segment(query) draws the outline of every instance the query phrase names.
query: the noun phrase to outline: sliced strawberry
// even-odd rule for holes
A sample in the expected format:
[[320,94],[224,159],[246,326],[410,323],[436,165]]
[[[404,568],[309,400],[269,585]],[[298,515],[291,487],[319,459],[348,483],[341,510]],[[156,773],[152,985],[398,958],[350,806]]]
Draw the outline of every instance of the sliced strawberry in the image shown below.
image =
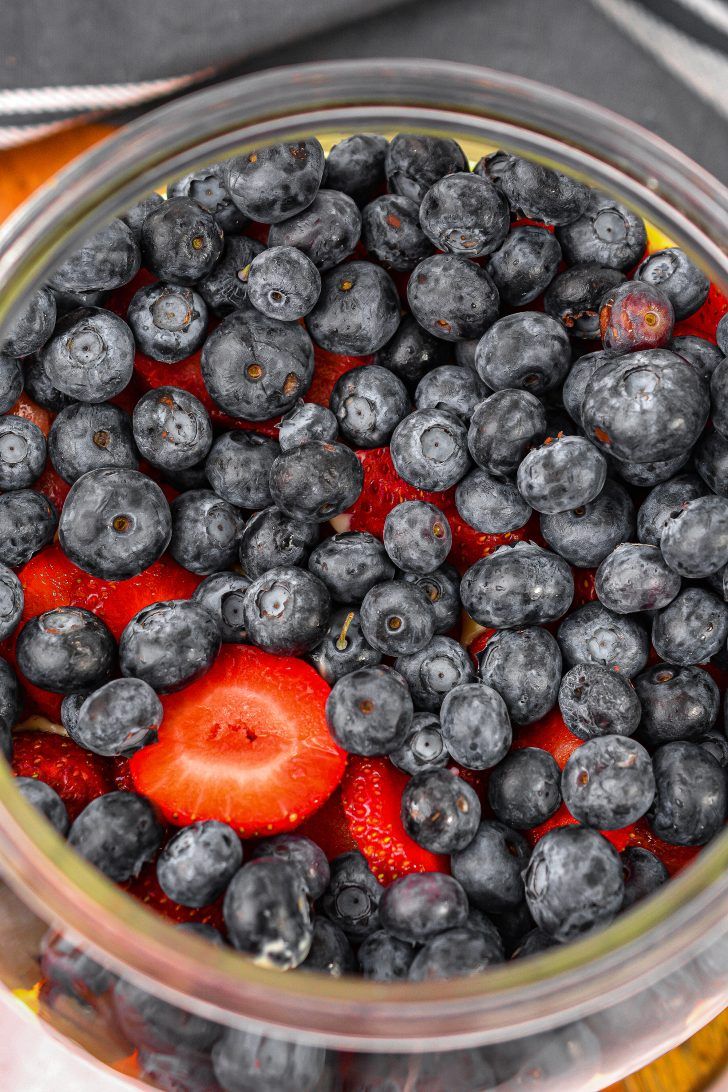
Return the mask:
[[434,854],[421,847],[406,834],[401,821],[401,803],[402,793],[409,779],[408,775],[396,769],[388,759],[379,757],[369,758],[353,756],[349,762],[342,786],[342,799],[352,837],[367,860],[372,871],[380,882],[389,883],[408,873],[434,871],[449,872],[449,857]]
[[[567,809],[566,805],[562,803],[559,808],[548,820],[536,827],[521,832],[527,840],[533,847],[548,831],[566,826],[579,824]],[[620,853],[629,843],[634,831],[634,824],[617,830],[605,830],[600,832]]]
[[274,656],[248,646],[225,645],[209,672],[181,692],[163,697],[164,719],[159,732],[159,742],[139,751],[129,761],[136,789],[152,800],[169,822],[180,827],[204,818],[229,822],[244,838],[292,830],[322,805],[342,779],[346,756],[329,736],[324,710],[329,688],[313,668],[298,659]]
[[340,788],[338,788],[320,808],[297,828],[297,832],[313,840],[325,853],[329,860],[357,848],[350,831],[346,814],[344,810]]
[[581,746],[583,741],[570,732],[566,725],[557,706],[546,715],[534,723],[524,726],[514,727],[513,749],[520,749],[528,747],[535,747],[548,751],[554,758],[561,770],[573,752]]
[[571,609],[574,610],[598,598],[596,593],[595,584],[596,569],[588,569],[572,568],[574,580],[574,596]]
[[314,358],[315,362],[314,373],[311,385],[305,397],[305,402],[314,402],[328,408],[332,391],[338,379],[352,369],[361,365],[370,364],[373,360],[373,356],[355,356],[335,354],[327,351],[314,344]]
[[124,889],[147,907],[154,910],[174,923],[186,923],[195,922],[210,925],[219,930],[224,930],[224,922],[222,912],[222,896],[213,903],[201,908],[186,907],[176,903],[165,894],[157,881],[156,866],[153,862],[143,866],[139,876],[121,885]]
[[9,655],[10,661],[14,666],[23,690],[23,716],[41,715],[56,723],[61,723],[61,707],[63,695],[46,690],[30,682],[18,668],[14,661],[13,655]]
[[714,342],[717,324],[728,311],[728,298],[720,292],[716,286],[711,284],[708,296],[702,307],[692,315],[677,322],[674,329],[674,336],[694,335],[702,337]]
[[134,791],[134,784],[129,765],[128,759],[121,757],[115,757],[111,759],[113,766],[113,774],[116,788],[121,791]]
[[115,789],[112,764],[109,760],[83,750],[67,736],[43,731],[22,730],[13,734],[13,754],[12,767],[16,776],[34,777],[45,782],[55,789],[63,801],[72,820],[94,799]]
[[30,398],[26,392],[23,392],[18,400],[8,413],[23,417],[29,420],[38,426],[47,438],[51,426],[55,416],[52,412],[39,405]]
[[364,470],[364,482],[360,496],[342,520],[350,530],[368,531],[377,537],[382,538],[385,518],[394,506],[405,500],[422,499],[438,505],[447,517],[452,531],[453,545],[448,560],[462,572],[481,558],[486,556],[502,545],[524,540],[541,541],[537,522],[534,516],[523,528],[511,532],[490,535],[475,531],[458,514],[454,501],[454,488],[441,492],[420,490],[403,481],[395,471],[388,447],[356,452]]
[[700,852],[703,847],[699,846],[687,846],[673,845],[664,841],[653,833],[646,818],[642,818],[633,826],[627,845],[632,846],[637,846],[650,850],[662,861],[671,876],[676,874],[693,860]]
[[63,505],[71,487],[57,474],[49,459],[42,473],[33,485],[33,489],[45,495],[53,504],[58,514],[61,512]]

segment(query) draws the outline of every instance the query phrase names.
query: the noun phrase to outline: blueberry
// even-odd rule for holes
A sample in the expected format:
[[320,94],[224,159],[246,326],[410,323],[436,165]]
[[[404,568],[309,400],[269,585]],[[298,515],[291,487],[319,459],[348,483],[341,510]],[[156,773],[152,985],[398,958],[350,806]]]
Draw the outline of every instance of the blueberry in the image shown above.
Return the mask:
[[225,240],[222,254],[209,273],[197,282],[196,290],[204,300],[210,309],[219,315],[226,315],[248,304],[248,276],[252,261],[265,250],[264,246],[256,240],[245,236],[228,236]]
[[715,331],[715,339],[718,347],[724,355],[728,355],[728,321],[724,314],[717,324]]
[[715,429],[713,432],[706,432],[695,447],[695,469],[700,476],[713,492],[722,497],[728,497],[728,441]]
[[609,610],[622,614],[661,609],[668,605],[680,591],[681,578],[667,566],[658,547],[639,543],[621,543],[600,563],[596,574],[595,587],[600,602]]
[[399,322],[399,299],[395,285],[383,268],[366,261],[354,260],[345,262],[325,273],[322,279],[322,290],[316,305],[306,318],[306,326],[311,336],[318,345],[333,353],[357,355],[365,355],[381,349],[395,333]]
[[647,669],[635,679],[635,686],[642,708],[640,735],[652,745],[657,746],[679,740],[693,739],[701,736],[715,724],[719,712],[720,695],[717,685],[706,671],[694,666],[680,666],[668,664],[658,664]]
[[120,218],[130,229],[138,244],[141,238],[141,230],[144,220],[148,214],[164,202],[164,198],[156,192],[153,192],[148,195],[129,208]]
[[371,588],[392,579],[395,574],[395,568],[387,555],[382,542],[367,532],[347,532],[330,536],[313,549],[308,563],[310,571],[325,584],[333,598],[340,601],[359,603]]
[[49,379],[55,388],[74,399],[85,402],[104,402],[121,392],[128,384],[133,374],[135,346],[131,329],[121,318],[112,312],[97,308],[82,308],[65,316],[58,322],[54,334],[42,351],[42,362]]
[[5,491],[23,489],[35,482],[43,469],[46,457],[46,443],[44,435],[36,424],[24,417],[12,415],[0,416],[0,488]]
[[229,568],[236,563],[244,524],[242,513],[234,506],[210,489],[188,490],[174,499],[171,506],[172,532],[169,550],[172,556],[183,567],[199,575],[207,575]]
[[560,321],[573,337],[591,339],[599,337],[599,313],[602,301],[605,295],[624,280],[624,274],[594,263],[570,267],[555,277],[545,291],[544,306],[547,314]]
[[528,504],[542,514],[553,515],[584,506],[598,497],[606,481],[607,463],[603,455],[582,436],[562,436],[529,452],[519,466],[517,477],[518,490]]
[[721,362],[716,368],[710,379],[710,385],[712,405],[712,423],[725,439],[728,435],[728,411],[726,407],[726,399],[728,395],[728,358],[723,358]]
[[463,605],[473,619],[481,625],[499,628],[519,627],[531,624],[541,624],[555,620],[563,615],[572,601],[574,588],[571,569],[563,559],[533,543],[520,542],[513,546],[501,546],[492,554],[478,561],[466,571],[461,583],[461,596]]
[[522,902],[524,894],[522,874],[528,862],[530,851],[528,844],[519,833],[498,820],[484,820],[478,827],[474,837],[467,846],[452,855],[451,861],[452,873],[465,889],[472,904],[487,912],[504,912],[515,908]]
[[362,133],[346,137],[331,148],[327,156],[324,181],[329,188],[348,194],[359,204],[363,204],[377,190],[384,186],[385,180],[384,164],[388,143],[385,137],[378,134]]
[[417,409],[444,409],[453,412],[469,422],[476,407],[488,394],[489,390],[472,369],[456,365],[445,365],[433,369],[420,380],[415,392],[415,405]]
[[300,402],[285,415],[278,426],[278,438],[281,451],[292,450],[312,440],[331,442],[336,441],[338,434],[338,422],[334,414],[327,408],[314,403]]
[[228,1029],[213,1049],[212,1059],[215,1076],[224,1092],[267,1092],[274,1089],[278,1092],[313,1092],[322,1087],[326,1054],[323,1049],[269,1037],[256,1032],[239,1031]]
[[626,490],[617,482],[607,479],[602,490],[594,500],[568,511],[542,515],[540,521],[541,533],[548,545],[573,565],[584,568],[595,568],[616,546],[630,538],[634,527],[634,512],[632,502]]
[[207,332],[207,305],[200,294],[188,287],[158,282],[140,288],[131,299],[127,313],[127,319],[138,348],[149,357],[170,364],[180,362],[201,348]]
[[476,372],[475,357],[479,338],[458,341],[455,345],[455,360],[458,366],[470,369]]
[[192,599],[211,613],[218,623],[223,643],[244,643],[247,639],[244,620],[244,600],[246,591],[250,584],[249,579],[237,573],[227,571],[212,574],[201,582],[193,594]]
[[130,418],[124,411],[109,403],[90,404],[86,403],[74,403],[59,412],[53,422],[48,438],[48,454],[55,471],[67,482],[72,484],[88,471],[109,467],[137,469],[138,461]]
[[87,954],[85,948],[79,947],[63,934],[49,930],[42,938],[40,944],[40,968],[43,981],[43,995],[53,1002],[57,994],[71,996],[85,1008],[90,1007],[98,997],[105,993],[113,984],[113,974]]
[[647,463],[611,460],[611,468],[622,480],[638,488],[648,489],[669,479],[678,473],[688,462],[690,458],[690,449],[671,459]]
[[502,244],[491,256],[488,269],[502,300],[511,307],[523,306],[535,300],[546,288],[556,274],[561,260],[561,248],[554,234],[540,227],[527,225],[512,228]]
[[218,623],[202,605],[193,600],[176,600],[155,603],[142,609],[132,618],[123,631],[120,639],[119,652],[121,672],[124,676],[142,679],[160,693],[171,693],[184,687],[207,671],[218,653],[221,641]]
[[328,890],[322,897],[321,908],[327,917],[340,927],[350,939],[356,941],[363,940],[380,928],[378,908],[383,889],[370,870],[363,855],[357,851],[351,851],[335,858],[331,863],[331,877]]
[[212,426],[206,409],[194,395],[183,389],[171,386],[165,386],[146,392],[135,405],[133,413],[133,425],[134,439],[143,457],[154,466],[170,471],[184,470],[194,466],[205,458],[212,444]]
[[[215,1079],[209,1055],[187,1050],[177,1050],[171,1054],[165,1051],[151,1051],[142,1047],[138,1049],[137,1060],[139,1071],[139,1079],[167,1092],[193,1092],[197,1089],[215,1087]],[[198,923],[188,923],[193,926]]]
[[494,323],[481,339],[476,350],[475,361],[478,373],[483,381],[495,390],[522,389],[536,396],[550,390],[562,383],[569,370],[571,359],[571,348],[568,336],[563,326],[549,315],[538,312],[525,311],[505,316]]
[[724,648],[728,634],[728,607],[712,593],[700,587],[690,587],[683,590],[671,603],[653,618],[652,641],[658,656],[668,663],[683,666],[705,663]]
[[194,823],[177,832],[164,847],[156,863],[156,875],[161,888],[172,901],[184,906],[203,907],[214,901],[225,889],[242,864],[243,852],[240,840],[234,830],[223,822],[210,820]]
[[122,1034],[135,1046],[144,1050],[158,1052],[172,1052],[177,1059],[190,1052],[201,1058],[221,1033],[220,1025],[200,1016],[175,1006],[123,979],[117,979],[112,995],[113,1013]]
[[318,140],[310,138],[304,141],[275,144],[256,149],[245,155],[228,160],[224,166],[224,184],[234,204],[249,218],[266,223],[274,224],[298,213],[310,205],[318,192],[324,168],[324,152]]
[[[599,601],[587,603],[573,612],[562,621],[557,632],[558,641],[565,663],[569,668],[579,665],[599,664],[619,673],[629,679],[642,670],[647,660],[649,645],[648,637],[643,627],[631,618],[606,609]],[[486,657],[492,638],[482,656]]]
[[325,680],[332,685],[340,679],[354,671],[379,664],[382,658],[381,653],[370,646],[362,634],[358,610],[354,607],[343,606],[333,611],[326,634],[321,642],[312,649],[307,658]]
[[291,862],[301,873],[310,899],[317,900],[322,896],[330,881],[330,869],[326,855],[322,849],[308,837],[294,833],[288,833],[268,838],[257,843],[253,853],[254,858],[263,856],[268,857],[274,856]]
[[214,402],[229,415],[251,421],[265,420],[290,409],[308,389],[313,373],[313,347],[309,337],[298,323],[283,323],[260,316],[254,319],[246,312],[230,314],[208,338],[202,350],[201,365],[204,383]]
[[498,764],[507,754],[512,742],[512,731],[507,706],[498,692],[490,687],[477,682],[456,685],[446,694],[440,710],[441,730],[447,749],[457,764],[467,769],[489,769]]
[[590,379],[599,368],[610,363],[620,355],[611,350],[602,349],[582,355],[573,363],[564,381],[561,393],[564,407],[574,422],[581,427],[582,423],[581,410],[587,385]]
[[387,268],[403,272],[412,270],[418,263],[432,254],[435,249],[420,225],[420,210],[417,202],[407,197],[386,194],[376,198],[364,207],[362,214],[362,241],[368,253]]
[[94,688],[106,682],[112,671],[116,652],[113,636],[103,621],[86,609],[68,606],[53,609],[31,618],[19,633],[16,646],[16,656],[19,669],[30,682],[44,689],[63,694]]
[[211,271],[223,250],[223,232],[215,218],[195,201],[187,197],[173,197],[149,213],[142,226],[141,247],[145,267],[161,280],[176,285],[192,285]]
[[393,372],[408,384],[418,383],[428,371],[437,366],[449,363],[451,356],[451,351],[449,345],[422,328],[412,315],[405,313],[392,337],[377,353],[376,362]]
[[391,560],[402,570],[424,574],[432,572],[444,562],[450,551],[452,540],[449,524],[443,512],[435,505],[427,501],[414,500],[401,502],[391,509],[385,518],[383,536],[384,547]]
[[499,306],[498,292],[487,271],[470,260],[455,254],[436,254],[418,263],[412,273],[407,284],[407,296],[412,314],[424,329],[435,336],[449,342],[454,342],[481,337],[497,318]]
[[659,251],[655,251],[646,257],[635,273],[635,279],[657,287],[668,296],[673,306],[676,320],[684,319],[700,308],[707,298],[710,286],[710,282],[703,272],[694,264],[682,250],[676,247],[671,247]]
[[457,483],[466,473],[470,465],[467,444],[467,428],[463,421],[450,411],[439,409],[418,409],[404,418],[396,428],[392,436],[390,450],[395,469],[404,480],[420,489],[442,491]]
[[666,347],[670,342],[674,324],[674,313],[669,298],[659,289],[638,281],[628,281],[617,286],[603,298],[600,313],[600,327],[602,342],[605,349],[626,352]]
[[30,363],[30,367],[26,366],[25,373],[17,360],[0,351],[0,413],[5,414],[13,408],[22,393],[24,385],[24,373],[27,380],[27,373],[37,367],[37,363],[35,359]]
[[335,978],[339,978],[346,974],[354,973],[357,969],[357,959],[350,943],[343,930],[325,917],[319,916],[313,920],[313,937],[308,956],[300,966],[303,970],[325,973]]
[[110,681],[88,696],[78,710],[73,735],[75,742],[93,753],[108,756],[129,756],[141,748],[155,742],[163,715],[162,705],[154,690],[140,679],[124,678]]
[[380,902],[379,911],[381,924],[389,933],[398,939],[413,944],[426,942],[432,937],[447,930],[464,926],[468,917],[468,898],[460,883],[452,877],[438,872],[406,875],[397,879],[386,888]]
[[432,604],[426,593],[417,585],[402,581],[392,581],[376,585],[368,591],[362,602],[360,618],[362,633],[370,645],[386,655],[402,656],[418,652],[426,646],[434,635],[435,615]]
[[[0,393],[0,407],[6,407],[2,412],[7,412],[14,405],[24,388],[34,401],[43,407],[55,413],[70,405],[74,400],[59,390],[52,384],[44,365],[42,354],[25,359],[22,373],[17,362],[12,360],[14,367],[18,369],[17,375],[7,373],[4,364],[0,364],[2,371],[0,375],[0,392],[7,390],[7,394]],[[10,359],[0,356],[0,362]],[[13,402],[5,406],[12,396]],[[11,384],[11,387],[5,387],[5,383]],[[14,396],[17,388],[17,397]]]
[[641,259],[647,244],[647,235],[644,221],[628,208],[605,195],[592,193],[585,209],[578,218],[559,228],[556,234],[565,258],[571,265],[593,263],[623,271],[629,270]]
[[491,772],[488,784],[488,801],[497,819],[511,828],[526,829],[540,825],[555,813],[561,802],[561,773],[555,760],[549,752],[536,747],[528,747],[510,752]]
[[64,803],[56,791],[49,785],[35,777],[16,777],[15,785],[26,800],[30,804],[45,816],[59,834],[63,836],[67,833],[69,826],[69,817]]
[[447,764],[451,759],[443,741],[438,717],[432,713],[421,712],[414,715],[409,733],[404,742],[396,751],[390,752],[390,759],[396,767],[411,775],[424,770],[439,768]]
[[621,908],[624,891],[621,860],[615,848],[598,832],[582,826],[566,826],[549,831],[536,845],[525,874],[526,901],[537,926],[559,942],[569,941],[594,928],[609,924]]
[[606,667],[599,663],[580,663],[570,668],[563,677],[559,692],[559,706],[566,725],[573,734],[584,740],[607,735],[631,736],[637,729],[641,715],[641,705],[637,694],[628,680],[615,670]]
[[395,671],[385,666],[372,666],[359,669],[347,674],[336,681],[326,702],[326,716],[329,729],[335,741],[350,754],[379,755],[393,752],[402,746],[409,733],[413,716],[413,702],[404,679]]
[[467,160],[463,151],[453,139],[406,133],[399,133],[391,141],[386,151],[385,170],[389,189],[413,200],[420,204],[429,188],[438,180],[448,175],[468,170]]
[[705,385],[692,367],[669,350],[653,349],[627,354],[596,372],[587,385],[582,410],[585,431],[598,445],[617,458],[643,463],[670,458],[692,446],[702,430],[709,412],[709,401]]
[[447,175],[434,183],[424,196],[420,208],[420,220],[423,230],[438,250],[451,252],[466,257],[481,257],[490,254],[501,246],[509,230],[510,218],[508,206],[491,182],[480,176],[465,171]]
[[419,951],[412,962],[409,973],[409,980],[420,982],[466,976],[477,974],[487,967],[502,961],[502,955],[493,939],[478,930],[466,926],[445,931],[430,939]]
[[358,243],[362,227],[362,216],[355,202],[346,194],[330,189],[320,189],[311,204],[293,216],[272,225],[268,239],[268,246],[272,248],[294,248],[305,256],[321,272],[328,271],[350,256]]
[[5,565],[0,562],[0,639],[4,639],[12,634],[16,628],[23,612],[24,604],[24,593],[22,585],[15,573]]
[[214,442],[206,462],[206,475],[213,489],[228,502],[242,508],[260,509],[270,504],[271,500],[268,481],[271,467],[280,452],[279,444],[272,439],[244,430],[225,433]]
[[184,197],[193,200],[203,209],[212,215],[222,230],[234,234],[243,230],[246,225],[247,219],[235,206],[225,188],[224,179],[225,165],[221,163],[213,163],[206,167],[185,176],[168,185],[167,198]]
[[716,345],[702,337],[691,335],[673,337],[667,347],[692,365],[704,381],[710,383],[711,378],[719,364],[724,360],[724,356]]
[[306,884],[301,870],[291,861],[279,856],[267,856],[251,860],[238,871],[228,885],[224,898],[223,913],[229,937],[234,947],[251,955],[255,962],[283,970],[297,966],[308,956],[313,934]]
[[545,412],[542,404],[534,395],[522,390],[508,389],[496,391],[477,406],[473,413],[468,433],[468,448],[473,459],[480,468],[500,477],[513,476],[529,448],[544,438],[547,426]]
[[556,946],[557,942],[551,937],[540,929],[533,929],[524,937],[522,941],[512,954],[511,958],[516,959],[526,958],[540,953],[552,947]]
[[290,566],[283,566],[269,570],[253,582],[246,593],[244,605],[244,615],[249,641],[268,652],[286,655],[294,655],[313,649],[323,638],[327,629],[330,613],[330,597],[324,584],[309,572]]
[[254,258],[248,272],[248,299],[265,316],[283,321],[294,321],[309,313],[318,299],[321,288],[321,279],[317,268],[306,254],[293,246],[281,245],[265,250]]
[[683,576],[692,579],[700,579],[718,571],[728,562],[728,500],[719,496],[703,496],[687,502],[678,513],[668,518],[660,539],[660,549],[665,560],[671,569]]
[[12,745],[11,730],[17,722],[22,706],[22,693],[15,672],[8,662],[0,657],[0,750],[9,762],[12,754]]
[[162,841],[163,832],[150,802],[136,793],[115,791],[96,798],[85,807],[71,825],[68,837],[69,844],[107,876],[118,883],[122,883],[138,875],[143,865],[154,857]]
[[468,653],[458,642],[449,637],[435,636],[424,648],[412,654],[399,656],[394,666],[408,684],[415,705],[418,709],[433,712],[438,710],[452,689],[474,681],[474,672],[472,662]]
[[330,407],[337,419],[341,434],[345,441],[357,448],[371,448],[386,445],[398,423],[407,415],[410,403],[407,391],[402,380],[386,368],[373,364],[354,368],[340,376],[334,386],[330,399]]
[[449,770],[436,768],[419,772],[408,781],[402,793],[401,816],[405,832],[419,845],[435,853],[454,854],[468,846],[476,835],[481,813],[480,801],[472,787]]
[[655,779],[649,754],[641,744],[622,735],[602,735],[586,742],[569,757],[562,772],[561,790],[564,801],[571,814],[582,824],[602,830],[618,829],[631,825],[643,816],[651,805],[655,794]]
[[78,714],[88,695],[88,691],[83,691],[79,693],[72,693],[63,697],[61,704],[60,717],[61,723],[72,740],[76,743],[76,729],[78,721]]
[[719,730],[714,728],[700,737],[697,741],[708,753],[712,755],[724,770],[728,767],[728,740],[725,734]]
[[433,606],[435,615],[435,634],[446,633],[458,620],[460,615],[459,574],[451,565],[444,565],[429,574],[423,575],[412,573],[404,573],[402,577],[405,581],[419,586],[426,594]]
[[139,270],[141,262],[139,246],[130,228],[121,220],[115,219],[85,240],[82,246],[67,258],[64,263],[55,270],[48,283],[52,289],[70,293],[109,290],[120,287],[133,279]]
[[720,831],[726,819],[727,809],[725,772],[713,756],[697,743],[679,741],[668,743],[657,750],[653,758],[656,792],[654,803],[648,817],[651,828],[658,837],[673,845],[704,845]]
[[499,693],[504,701],[511,719],[516,725],[529,724],[539,719],[551,710],[556,702],[561,676],[562,658],[557,640],[545,629],[535,626],[495,632],[489,640],[479,658],[479,674],[482,682]]
[[80,308],[87,308],[102,307],[108,298],[110,292],[101,290],[75,291],[64,291],[53,287],[53,292],[56,300],[57,318],[59,319]]
[[628,846],[621,854],[624,883],[624,895],[621,909],[624,911],[651,894],[668,881],[669,875],[664,863],[652,852],[640,846]]
[[253,580],[273,568],[304,565],[308,559],[309,554],[319,540],[319,527],[316,523],[298,520],[288,516],[275,507],[269,507],[254,514],[245,525],[240,541],[240,563],[248,577]]
[[52,335],[55,326],[57,310],[55,296],[49,288],[42,287],[33,294],[24,306],[7,325],[4,339],[1,345],[2,353],[14,358],[24,357],[41,349]]
[[706,494],[706,489],[701,480],[694,474],[685,474],[670,479],[655,486],[644,500],[638,512],[637,521],[637,528],[639,540],[644,543],[659,546],[662,533],[672,516],[680,512],[687,503]]
[[489,156],[478,172],[490,178],[507,199],[514,210],[519,210],[527,217],[557,225],[567,224],[581,216],[589,204],[591,193],[588,187],[569,176],[528,159],[499,151]]
[[136,470],[106,468],[87,472],[75,482],[64,504],[59,525],[59,543],[70,560],[91,575],[111,580],[122,580],[140,573],[160,557],[169,543],[172,531],[171,513],[166,498],[158,485]]
[[273,501],[283,512],[294,518],[322,523],[347,510],[358,499],[363,483],[363,469],[355,454],[343,444],[312,440],[294,449],[281,453],[271,467],[269,484]]
[[397,939],[384,930],[377,930],[366,938],[359,948],[358,957],[359,968],[363,978],[380,982],[387,982],[407,979],[411,965],[417,950],[413,945]]
[[52,541],[57,523],[57,515],[51,502],[41,493],[26,489],[0,495],[0,562],[12,568],[18,568],[27,562],[45,546]]
[[[487,915],[483,910],[471,905],[468,916],[467,927],[472,930],[484,934],[498,953],[499,961],[503,960],[505,955],[504,938],[507,930],[502,926],[506,920],[510,922],[521,916],[526,904],[522,902],[513,910],[507,911],[503,914]],[[528,923],[521,932],[534,924],[526,912],[528,919]]]

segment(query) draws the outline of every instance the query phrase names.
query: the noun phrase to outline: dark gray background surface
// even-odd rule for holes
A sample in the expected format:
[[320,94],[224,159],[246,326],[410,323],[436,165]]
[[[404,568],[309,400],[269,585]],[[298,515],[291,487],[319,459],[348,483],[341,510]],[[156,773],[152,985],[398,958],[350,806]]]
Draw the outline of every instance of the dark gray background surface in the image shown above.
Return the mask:
[[541,80],[599,102],[637,121],[677,145],[724,180],[728,179],[728,124],[722,115],[662,66],[659,61],[586,0],[320,0],[117,0],[5,0],[0,9],[0,87],[17,88],[69,83],[121,82],[178,75],[212,66],[225,74],[296,62],[330,58],[396,56],[444,58],[485,65]]

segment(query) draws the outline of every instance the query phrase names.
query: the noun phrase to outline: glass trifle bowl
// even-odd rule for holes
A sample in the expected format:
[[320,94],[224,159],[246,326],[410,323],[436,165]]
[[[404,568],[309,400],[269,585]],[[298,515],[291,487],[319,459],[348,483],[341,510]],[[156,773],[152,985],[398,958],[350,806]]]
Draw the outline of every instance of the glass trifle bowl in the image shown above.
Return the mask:
[[[113,884],[76,854],[17,792],[7,765],[0,762],[0,868],[2,872],[0,978],[50,1028],[91,1057],[132,1079],[165,1088],[216,1089],[209,1050],[226,1029],[236,1029],[258,1063],[256,1084],[230,1078],[230,1088],[284,1090],[454,1090],[538,1088],[587,1092],[611,1083],[682,1041],[721,1012],[728,999],[728,835],[719,836],[671,882],[608,927],[573,943],[469,977],[439,982],[386,984],[301,971],[284,974],[256,965],[250,958],[178,930]],[[207,164],[278,141],[317,136],[326,150],[349,134],[415,132],[454,137],[473,163],[495,147],[514,152],[575,176],[632,207],[647,221],[652,245],[678,244],[706,273],[715,287],[709,303],[728,289],[728,190],[681,153],[622,117],[548,87],[492,71],[448,63],[383,60],[312,65],[265,72],[194,94],[139,119],[76,161],[22,206],[0,231],[0,318],[5,323],[87,235],[152,191]],[[108,996],[116,976],[169,1005],[157,1011],[153,1035],[119,1018]],[[64,947],[79,948],[99,966],[92,992],[66,975],[66,988],[48,988],[40,969],[41,958],[62,968]]]

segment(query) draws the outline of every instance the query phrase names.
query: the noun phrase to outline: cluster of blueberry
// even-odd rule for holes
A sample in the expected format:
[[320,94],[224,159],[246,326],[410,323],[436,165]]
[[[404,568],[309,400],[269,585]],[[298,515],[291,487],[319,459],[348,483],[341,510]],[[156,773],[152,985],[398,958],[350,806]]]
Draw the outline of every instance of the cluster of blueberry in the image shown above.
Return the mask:
[[[721,693],[706,664],[725,668],[728,624],[728,318],[719,323],[715,339],[674,335],[674,324],[703,306],[711,286],[677,247],[645,256],[646,227],[633,211],[555,171],[502,151],[483,158],[472,171],[453,140],[403,134],[393,138],[353,135],[325,156],[317,139],[266,147],[186,177],[110,224],[68,258],[13,324],[0,359],[0,638],[10,639],[21,681],[63,696],[62,721],[70,739],[95,756],[129,757],[154,744],[165,722],[162,696],[183,689],[210,672],[223,645],[248,644],[281,657],[304,657],[331,686],[325,716],[335,744],[351,756],[384,756],[408,776],[401,799],[402,833],[450,869],[403,876],[384,888],[359,851],[332,861],[304,835],[281,834],[244,853],[235,826],[212,819],[185,826],[167,842],[153,795],[118,790],[93,799],[71,824],[59,794],[41,781],[21,777],[19,786],[81,853],[117,882],[127,882],[150,860],[169,900],[200,908],[223,896],[229,942],[266,963],[381,979],[449,977],[567,941],[608,921],[667,880],[665,865],[646,847],[617,850],[605,835],[647,818],[654,835],[673,846],[702,846],[725,824],[728,741],[717,725]],[[21,566],[49,545],[56,531],[61,550],[81,572],[103,581],[129,581],[168,554],[202,581],[190,597],[152,602],[127,621],[118,640],[93,611],[71,603],[25,618]],[[204,1020],[170,1021],[169,1007],[120,982],[113,993],[120,1022],[135,1044],[153,1053],[174,1025],[174,1043],[207,1051],[214,1039]],[[340,528],[363,491],[365,458],[380,449],[392,462],[401,499],[383,513],[383,532]],[[578,745],[563,764],[544,748],[514,746],[520,732],[557,708]],[[22,698],[15,672],[0,660],[0,728],[7,757]],[[315,377],[315,350],[350,358],[323,405],[304,400]],[[228,1089],[228,1070],[259,1057],[230,1032],[211,1051],[217,1080]],[[447,562],[462,528],[493,541],[461,575]],[[37,484],[47,461],[69,488],[59,516]],[[455,637],[461,608],[488,634],[475,658]],[[124,407],[141,353],[164,377]],[[24,388],[54,418],[49,433],[13,410]],[[595,600],[573,610],[574,568],[596,569]],[[525,834],[549,820],[564,803],[576,823],[554,827],[533,846]],[[72,954],[54,939],[46,971],[62,980]],[[146,269],[121,318],[106,302]],[[176,378],[199,351],[197,393]],[[490,774],[479,792],[452,768]]]

